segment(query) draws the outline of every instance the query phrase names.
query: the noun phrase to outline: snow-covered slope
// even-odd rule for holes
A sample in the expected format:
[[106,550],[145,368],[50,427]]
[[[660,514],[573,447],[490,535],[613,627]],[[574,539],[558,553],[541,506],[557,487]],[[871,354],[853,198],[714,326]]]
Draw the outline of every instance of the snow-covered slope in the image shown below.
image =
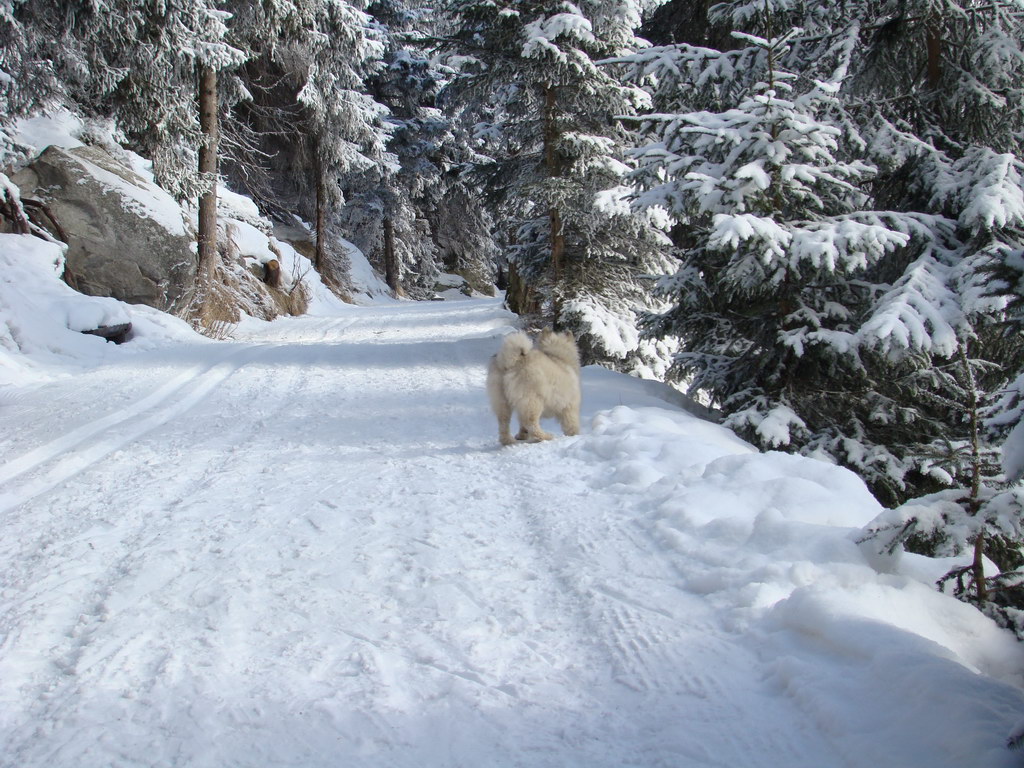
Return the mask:
[[[71,289],[59,277],[63,269],[62,246],[29,236],[0,234],[0,400],[8,388],[71,373],[145,350],[185,341],[198,345],[204,341],[183,321],[144,305],[129,305],[111,298],[86,296]],[[81,331],[129,322],[133,324],[133,343],[120,349],[96,336],[83,335]]]
[[1021,647],[978,612],[932,590],[921,562],[868,564],[850,533],[879,512],[854,475],[808,458],[758,453],[720,427],[697,420],[660,399],[651,385],[598,369],[584,371],[584,435],[501,450],[483,391],[485,362],[512,319],[493,300],[339,307],[332,313],[241,325],[235,341],[177,341],[151,349],[117,348],[97,368],[7,391],[0,410],[0,766],[67,768],[110,766],[416,766],[717,766],[997,768],[1020,763],[1003,740],[1024,711]]

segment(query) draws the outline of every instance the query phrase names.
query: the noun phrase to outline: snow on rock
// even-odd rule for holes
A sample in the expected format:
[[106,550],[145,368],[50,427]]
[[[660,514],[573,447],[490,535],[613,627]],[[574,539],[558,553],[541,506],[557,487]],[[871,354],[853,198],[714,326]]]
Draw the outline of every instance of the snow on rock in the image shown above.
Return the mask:
[[[16,121],[16,135],[18,140],[41,153],[49,147],[80,151],[68,153],[94,179],[123,200],[126,207],[147,218],[156,222],[174,236],[186,236],[185,221],[181,208],[171,195],[157,185],[152,168],[152,162],[120,146],[113,137],[110,127],[94,121],[86,128],[81,119],[62,109],[51,113]],[[123,169],[119,168],[117,174],[111,171],[106,153],[115,154]],[[84,132],[90,133],[99,146],[88,147],[80,138]],[[135,178],[126,178],[129,171]]]
[[[57,215],[72,236],[68,260],[84,291],[102,295],[114,295],[131,302],[144,302],[166,309],[175,306],[194,276],[187,269],[194,261],[197,212],[192,204],[181,206],[156,184],[151,162],[119,146],[109,126],[93,120],[87,125],[64,111],[18,123],[17,139],[27,146],[44,150],[43,158],[56,158],[70,165],[94,187],[95,196],[77,205],[69,205]],[[289,244],[276,239],[272,222],[262,215],[255,202],[220,185],[218,189],[218,216],[221,223],[221,242],[229,243],[241,258],[241,264],[229,259],[224,266],[235,275],[235,296],[240,312],[263,316],[302,310],[305,301],[291,293],[300,280],[314,311],[335,311],[340,302],[323,283],[308,259]],[[96,239],[94,220],[103,217],[110,223],[122,217],[95,211],[92,202],[95,197],[109,198],[115,213],[119,207],[134,215],[125,217],[128,223],[120,232],[111,226],[100,229],[113,231],[113,240]],[[278,260],[282,277],[282,295],[269,295],[252,276],[253,268],[273,260]],[[38,173],[28,173],[33,168],[50,171],[38,158],[21,173],[22,183],[36,185]],[[298,239],[309,240],[309,228],[301,225]],[[141,232],[148,238],[140,245],[136,240]],[[156,235],[150,233],[150,223],[156,225]],[[82,137],[87,134],[91,143],[83,144]]]
[[[157,223],[173,236],[184,237],[188,235],[182,210],[172,196],[154,182],[151,177],[138,176],[134,179],[129,180],[101,165],[106,159],[101,150],[83,146],[73,154],[69,154],[83,169],[92,178],[107,190],[119,197],[123,206],[140,217]],[[143,161],[135,155],[139,162],[133,164],[132,171],[139,167],[149,167],[148,161]]]
[[67,149],[83,146],[83,142],[78,137],[84,127],[81,119],[64,110],[57,110],[51,114],[22,119],[16,122],[14,135],[21,142],[38,153],[49,146],[57,146]]
[[460,274],[440,273],[435,279],[433,294],[433,300],[452,300],[459,301],[469,299],[475,299],[486,298],[487,295],[475,290],[468,279]]
[[254,260],[257,264],[264,264],[273,259],[278,259],[278,255],[271,248],[271,240],[269,235],[247,221],[229,219],[225,228],[227,236],[240,255],[246,258]]

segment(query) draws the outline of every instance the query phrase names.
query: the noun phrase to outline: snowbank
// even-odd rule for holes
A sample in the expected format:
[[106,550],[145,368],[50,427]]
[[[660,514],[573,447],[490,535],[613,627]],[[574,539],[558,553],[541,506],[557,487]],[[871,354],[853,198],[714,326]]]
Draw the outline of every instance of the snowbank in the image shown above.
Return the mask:
[[345,239],[337,238],[337,244],[346,251],[350,267],[350,280],[354,293],[354,300],[358,303],[385,301],[393,301],[392,292],[386,283],[374,269],[367,258],[357,246]]
[[600,465],[607,489],[624,495],[637,510],[637,520],[673,559],[684,589],[702,595],[718,609],[728,630],[747,635],[763,659],[772,681],[848,752],[868,756],[884,767],[947,764],[990,766],[1018,764],[1004,742],[1024,712],[1024,646],[974,608],[936,590],[925,569],[913,556],[887,562],[888,573],[874,569],[856,542],[862,528],[882,511],[857,475],[834,465],[785,453],[759,453],[725,429],[665,409],[617,407],[596,415],[591,433],[568,448],[572,455]]
[[[125,304],[110,298],[85,296],[73,290],[60,279],[63,263],[61,246],[26,235],[0,234],[0,386],[21,385],[110,361],[116,355],[182,341],[198,342],[199,338],[186,323],[149,307]],[[131,341],[119,347],[99,337],[80,332],[106,325],[114,325],[132,322]]]

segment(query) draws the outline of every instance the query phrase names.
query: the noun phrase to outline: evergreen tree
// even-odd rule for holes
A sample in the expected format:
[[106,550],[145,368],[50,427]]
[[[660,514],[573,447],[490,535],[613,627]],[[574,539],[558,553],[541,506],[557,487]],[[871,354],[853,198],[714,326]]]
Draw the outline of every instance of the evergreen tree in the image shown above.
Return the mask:
[[314,262],[327,281],[344,290],[347,280],[348,258],[343,248],[335,248],[347,181],[390,163],[385,147],[389,132],[386,108],[369,95],[365,80],[381,66],[384,47],[361,2],[298,0],[279,0],[260,4],[237,3],[234,33],[241,43],[261,52],[241,73],[243,88],[252,98],[235,109],[233,178],[282,219],[294,213],[311,223],[316,235]]
[[[1020,488],[1006,484],[1020,478],[1012,439],[1005,455],[1006,476],[1002,476],[978,419],[987,414],[991,430],[1005,434],[1019,419],[1019,399],[1011,380],[1020,372],[1021,346],[1016,320],[1020,302],[1020,255],[1024,250],[1024,190],[1022,186],[1022,113],[1015,108],[1024,87],[1024,35],[1016,3],[907,3],[899,14],[876,23],[851,92],[851,106],[864,125],[869,147],[889,173],[881,191],[893,206],[932,213],[950,224],[946,248],[906,266],[864,327],[864,337],[892,358],[918,360],[920,386],[911,394],[938,404],[943,428],[924,435],[916,454],[951,490],[910,500],[895,513],[907,530],[902,536],[914,550],[952,554],[973,550],[971,567],[950,573],[960,596],[996,613],[997,617],[1021,631],[1019,608],[1024,607],[1024,595],[1018,586],[1022,536]],[[984,572],[984,555],[992,559],[1001,571],[995,576]]]
[[[913,131],[892,113],[917,104],[909,113],[921,119],[928,101],[911,84],[894,100],[891,78],[878,72],[885,57],[871,44],[883,30],[870,3],[835,8],[725,3],[712,8],[711,23],[736,29],[734,46],[722,51],[685,45],[649,49],[631,58],[632,77],[650,82],[657,113],[649,118],[653,142],[640,150],[638,206],[666,208],[684,228],[684,268],[665,286],[679,297],[675,309],[650,322],[654,334],[682,333],[691,347],[679,361],[677,373],[708,392],[740,431],[757,442],[826,457],[857,469],[884,501],[902,501],[918,489],[966,478],[963,447],[967,442],[969,388],[958,373],[960,354],[972,343],[972,363],[983,388],[999,384],[991,362],[1006,350],[990,342],[1002,299],[989,295],[986,276],[1009,246],[1003,236],[1013,227],[1019,184],[1010,155],[957,142],[959,160],[939,149],[929,137],[940,136],[939,122],[920,121]],[[776,37],[756,43],[742,32],[775,29],[782,23],[800,23],[782,47]],[[891,72],[926,72],[904,60]]]
[[620,158],[627,132],[614,118],[634,113],[644,96],[616,80],[611,70],[597,63],[635,47],[633,31],[639,23],[638,4],[594,0],[577,4],[536,0],[496,2],[462,1],[448,4],[453,20],[454,52],[460,55],[461,76],[456,82],[467,120],[472,122],[490,160],[482,169],[511,223],[506,257],[510,274],[508,296],[510,308],[523,315],[541,315],[578,335],[587,358],[608,360],[634,353],[636,343],[632,305],[645,294],[638,277],[659,268],[664,242],[648,222],[620,209],[614,217],[596,207],[600,191],[619,185],[625,168]]
[[[709,13],[713,28],[731,27],[738,44],[719,51],[685,44],[651,49],[631,58],[633,77],[649,81],[657,113],[648,117],[652,142],[639,150],[637,206],[665,208],[683,226],[683,268],[664,284],[677,305],[649,322],[654,334],[680,334],[684,343],[676,372],[712,397],[738,432],[766,447],[781,447],[843,463],[859,471],[883,501],[903,505],[872,527],[872,534],[936,555],[972,551],[971,566],[950,573],[960,595],[981,605],[1016,588],[1013,573],[1020,564],[1020,495],[998,478],[980,423],[1020,356],[1019,337],[1001,331],[1019,275],[1021,240],[1020,112],[996,118],[1021,85],[1021,29],[1008,5],[903,4],[895,17],[875,3],[815,6],[722,3]],[[988,422],[994,427],[1016,424],[1018,399],[1011,392]],[[1003,571],[998,585],[984,571],[984,555],[993,558]],[[782,40],[766,32],[784,24],[800,24]]]
[[0,9],[0,165],[6,166],[19,157],[19,149],[8,131],[17,119],[30,114],[34,110],[58,100],[61,89],[50,61],[37,57],[34,33],[38,24],[34,19],[28,18],[17,8],[10,5]]
[[213,0],[180,0],[148,4],[112,2],[99,5],[84,0],[64,3],[20,3],[13,5],[4,25],[12,46],[5,51],[5,66],[19,72],[9,83],[8,97],[15,114],[25,114],[30,110],[64,106],[83,116],[112,118],[132,148],[153,160],[157,180],[180,199],[195,199],[209,186],[198,170],[198,148],[204,144],[197,105],[200,69],[229,70],[242,62],[247,54],[225,42],[227,17]]
[[653,141],[637,150],[638,207],[667,210],[687,230],[680,269],[660,286],[674,307],[648,321],[652,335],[679,337],[683,351],[676,359],[675,375],[703,393],[726,413],[726,423],[757,444],[824,454],[882,476],[891,472],[894,459],[881,441],[870,439],[870,424],[884,404],[856,347],[857,314],[878,287],[865,279],[866,272],[916,237],[929,238],[926,223],[914,217],[869,210],[867,189],[875,170],[861,161],[844,159],[845,132],[830,119],[847,69],[843,49],[832,52],[832,80],[804,80],[782,66],[800,61],[794,48],[799,29],[780,37],[766,38],[742,33],[743,47],[723,53],[684,45],[641,53],[633,59],[634,76],[645,77],[671,71],[686,73],[673,84],[680,94],[695,80],[697,94],[726,110],[659,113],[644,118]]
[[432,295],[441,271],[456,271],[478,276],[478,282],[491,282],[494,245],[489,231],[490,223],[478,196],[470,191],[471,184],[459,170],[468,158],[464,138],[457,135],[456,125],[437,108],[438,95],[445,76],[430,59],[425,47],[432,36],[433,21],[396,0],[380,0],[368,8],[386,45],[383,67],[367,80],[372,95],[389,109],[390,138],[387,147],[396,162],[386,167],[380,167],[351,184],[345,225],[358,246],[380,263],[390,286],[397,292],[421,299]]
[[367,92],[365,78],[379,66],[384,52],[383,43],[371,32],[369,16],[347,3],[338,1],[319,4],[322,35],[314,49],[305,84],[297,97],[309,116],[315,138],[314,149],[317,177],[316,188],[317,210],[316,222],[317,240],[316,266],[323,274],[329,267],[326,258],[326,238],[331,212],[344,203],[343,178],[376,168],[385,162],[387,136],[390,132],[386,117],[388,111]]
[[[7,18],[16,56],[20,56],[24,74],[33,69],[40,75],[46,100],[39,107],[65,106],[84,116],[110,118],[132,148],[152,159],[157,181],[179,198],[199,201],[197,288],[193,309],[202,307],[213,279],[216,262],[216,190],[220,101],[216,76],[237,67],[247,55],[226,42],[228,15],[211,0],[181,0],[149,4],[113,2],[102,7],[86,2],[17,4]],[[16,110],[21,111],[26,93],[13,89],[9,92]]]
[[312,37],[318,35],[317,3],[287,0],[276,2],[232,2],[231,42],[254,53],[238,71],[237,87],[246,96],[236,100],[224,124],[224,172],[233,187],[252,197],[262,209],[283,221],[289,221],[293,215],[311,223],[316,217],[315,165],[312,148],[313,138],[308,116],[298,101],[298,93],[305,84]]

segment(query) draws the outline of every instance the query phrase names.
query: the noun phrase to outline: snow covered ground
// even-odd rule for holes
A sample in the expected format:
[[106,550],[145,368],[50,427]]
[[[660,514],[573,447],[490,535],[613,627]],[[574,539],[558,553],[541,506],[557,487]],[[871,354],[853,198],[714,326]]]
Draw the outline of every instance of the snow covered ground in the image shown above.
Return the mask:
[[230,342],[203,341],[176,327],[155,344],[153,332],[121,348],[103,347],[102,366],[82,367],[87,349],[0,393],[0,766],[62,768],[165,766],[530,767],[992,768],[1022,764],[1004,739],[1024,714],[1024,653],[1008,632],[930,586],[934,569],[917,557],[870,564],[850,534],[880,511],[857,478],[827,464],[781,454],[759,454],[728,432],[670,405],[660,387],[594,368],[584,371],[584,435],[501,449],[483,391],[484,364],[512,320],[493,299],[342,307],[313,316],[243,324]]

